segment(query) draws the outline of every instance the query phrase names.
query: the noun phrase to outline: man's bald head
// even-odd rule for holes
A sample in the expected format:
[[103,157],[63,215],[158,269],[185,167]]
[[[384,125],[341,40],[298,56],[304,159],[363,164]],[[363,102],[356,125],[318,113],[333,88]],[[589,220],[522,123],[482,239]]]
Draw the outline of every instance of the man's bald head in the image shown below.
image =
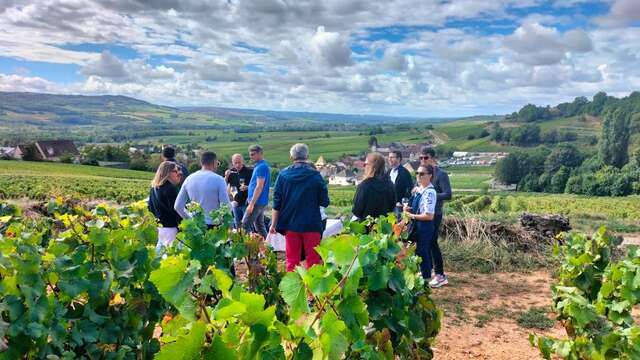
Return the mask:
[[231,158],[232,162],[232,166],[237,170],[241,170],[244,165],[244,160],[241,154],[233,154]]

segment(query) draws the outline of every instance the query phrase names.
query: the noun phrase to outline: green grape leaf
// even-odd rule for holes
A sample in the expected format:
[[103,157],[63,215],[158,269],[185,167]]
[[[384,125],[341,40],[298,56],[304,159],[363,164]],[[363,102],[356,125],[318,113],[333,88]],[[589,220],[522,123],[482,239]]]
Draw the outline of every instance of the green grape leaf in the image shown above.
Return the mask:
[[333,360],[341,359],[348,348],[349,344],[348,338],[344,333],[346,329],[345,323],[337,318],[336,314],[332,312],[328,312],[322,317],[321,324],[321,330],[320,341],[323,352],[326,358]]
[[358,238],[353,235],[341,235],[334,240],[331,244],[330,249],[334,254],[334,261],[336,265],[341,266],[348,266],[352,262],[354,257],[356,253],[356,249],[358,244]]
[[292,317],[296,317],[302,313],[309,313],[309,307],[307,301],[306,289],[299,274],[292,272],[288,272],[283,278],[279,287],[283,298],[287,304],[291,307]]
[[377,266],[372,273],[369,274],[368,281],[368,289],[372,291],[378,290],[382,289],[387,288],[387,284],[389,280],[389,269],[385,266]]
[[390,280],[389,282],[389,286],[393,291],[397,292],[401,292],[405,291],[406,288],[404,278],[402,271],[398,268],[394,267],[391,272]]
[[312,350],[306,342],[303,342],[295,349],[293,358],[297,360],[312,360],[313,358],[313,352]]
[[201,354],[203,349],[206,338],[206,325],[202,322],[198,321],[192,323],[192,326],[188,334],[179,336],[175,342],[164,345],[159,353],[156,353],[155,360],[188,360],[201,358]]
[[260,294],[242,292],[240,296],[239,302],[245,305],[248,313],[256,313],[261,312],[264,308],[265,304],[265,300],[264,296]]
[[347,280],[344,283],[343,292],[343,296],[355,296],[358,290],[360,281],[364,275],[363,276],[363,271],[359,264],[359,260],[356,260],[352,269],[348,276]]
[[276,315],[276,306],[272,305],[266,309],[251,316],[251,320],[243,318],[243,322],[244,321],[249,324],[261,324],[266,326],[270,326],[277,320]]
[[212,269],[212,273],[215,278],[215,285],[217,289],[221,291],[224,297],[229,297],[230,295],[229,291],[233,284],[233,280],[227,274],[227,273],[222,270],[218,269]]
[[214,275],[210,273],[201,278],[199,287],[198,288],[198,292],[201,294],[213,295],[213,290],[211,289],[215,288],[216,282]]
[[192,286],[196,269],[187,270],[187,260],[182,257],[172,256],[163,260],[159,269],[153,271],[150,276],[150,280],[156,287],[161,295],[169,302],[176,307],[185,318],[191,321],[195,321],[195,304],[189,292]]
[[269,337],[269,333],[267,327],[261,324],[256,324],[252,326],[251,325],[250,329],[253,336],[253,340],[252,340],[248,358],[251,359],[255,358],[256,354],[260,351],[261,347],[265,344]]
[[352,328],[365,326],[369,324],[369,314],[366,305],[359,296],[349,296],[341,301],[338,307],[338,311],[346,324],[348,326]]
[[225,298],[221,300],[217,305],[214,312],[214,318],[217,320],[227,320],[231,318],[236,317],[243,314],[247,312],[247,307],[243,304],[237,301]]
[[239,357],[234,350],[235,344],[233,346],[229,346],[224,342],[220,336],[216,335],[213,340],[210,347],[205,354],[204,359],[209,360],[235,360]]
[[334,275],[333,271],[326,269],[326,267],[322,265],[315,265],[303,274],[303,278],[304,282],[312,293],[316,296],[326,295],[329,292],[337,285],[337,281]]
[[631,305],[627,300],[619,302],[613,301],[611,304],[611,310],[616,312],[621,313],[630,308]]

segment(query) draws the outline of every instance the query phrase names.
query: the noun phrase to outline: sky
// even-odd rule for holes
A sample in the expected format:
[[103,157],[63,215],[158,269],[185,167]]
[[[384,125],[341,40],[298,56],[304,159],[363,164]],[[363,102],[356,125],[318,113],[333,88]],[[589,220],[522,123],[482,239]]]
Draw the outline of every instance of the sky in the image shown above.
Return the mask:
[[618,97],[640,89],[640,0],[613,0],[597,1],[575,0],[446,0],[253,0],[0,0],[0,90],[92,95],[111,94],[125,95],[168,106],[217,106],[241,108],[403,116],[440,117],[511,113],[528,103],[551,105],[604,91]]

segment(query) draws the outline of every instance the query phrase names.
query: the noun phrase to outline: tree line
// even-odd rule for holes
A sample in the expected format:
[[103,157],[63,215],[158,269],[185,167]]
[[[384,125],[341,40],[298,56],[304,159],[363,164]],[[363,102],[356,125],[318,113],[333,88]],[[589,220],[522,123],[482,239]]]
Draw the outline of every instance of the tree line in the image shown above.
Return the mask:
[[[578,194],[598,196],[623,196],[633,194],[640,194],[640,149],[636,149],[631,155],[629,150],[630,136],[640,130],[640,92],[635,92],[625,98],[619,99],[608,97],[602,93],[597,94],[592,102],[577,101],[585,108],[602,106],[601,113],[604,119],[603,126],[597,153],[587,153],[570,144],[562,144],[552,150],[544,146],[540,146],[531,151],[519,151],[511,154],[497,163],[495,174],[497,180],[509,184],[518,184],[518,190],[523,191]],[[525,125],[520,131],[535,139],[535,131],[529,125]]]
[[[618,103],[625,102],[627,98],[619,99],[612,96],[608,96],[605,92],[598,92],[590,102],[585,96],[577,97],[571,102],[561,103],[555,106],[537,106],[533,104],[527,104],[518,111],[511,114],[506,117],[508,120],[524,122],[526,123],[531,122],[548,120],[561,117],[568,117],[587,114],[594,116],[601,116],[607,108],[618,105]],[[636,98],[640,97],[640,92],[633,92],[628,98]]]

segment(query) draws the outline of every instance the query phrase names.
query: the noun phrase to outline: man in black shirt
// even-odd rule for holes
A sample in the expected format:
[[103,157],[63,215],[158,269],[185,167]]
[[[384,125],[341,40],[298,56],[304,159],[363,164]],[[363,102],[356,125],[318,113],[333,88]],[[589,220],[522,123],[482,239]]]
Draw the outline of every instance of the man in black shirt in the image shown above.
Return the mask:
[[396,197],[396,216],[400,217],[402,206],[401,202],[403,198],[409,199],[411,196],[411,192],[413,185],[411,176],[408,170],[401,165],[402,159],[402,152],[400,151],[394,150],[389,153],[388,158],[389,170],[387,171],[387,175],[394,184],[394,186]]
[[162,151],[161,160],[164,161],[169,161],[177,163],[180,167],[181,173],[182,173],[182,177],[180,182],[178,185],[180,187],[189,174],[187,168],[183,163],[179,162],[175,159],[176,151],[173,147],[169,146],[165,146]]
[[247,207],[248,189],[248,185],[251,179],[254,170],[244,165],[244,161],[241,154],[234,154],[231,160],[232,160],[230,169],[225,172],[225,179],[228,185],[230,192],[233,197],[232,202],[235,224],[236,228],[239,228],[243,217]]

